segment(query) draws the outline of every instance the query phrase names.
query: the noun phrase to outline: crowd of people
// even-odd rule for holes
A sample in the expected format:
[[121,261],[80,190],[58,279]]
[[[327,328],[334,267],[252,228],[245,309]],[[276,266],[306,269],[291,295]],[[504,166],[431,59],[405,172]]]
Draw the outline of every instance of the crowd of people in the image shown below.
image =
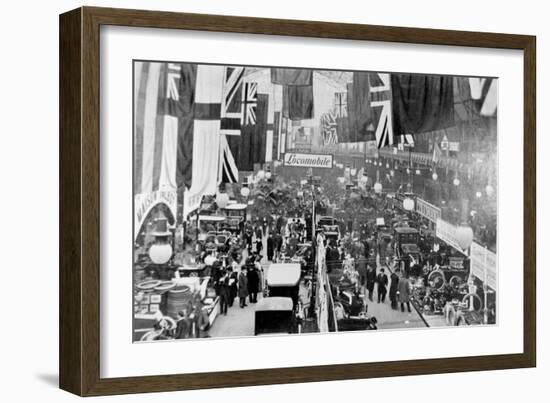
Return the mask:
[[[323,188],[311,189],[291,182],[278,191],[269,192],[274,198],[262,198],[249,212],[249,217],[237,231],[233,233],[223,245],[217,245],[213,248],[203,244],[197,244],[198,262],[214,261],[211,265],[211,278],[220,301],[220,314],[225,315],[237,302],[240,308],[257,303],[259,296],[264,290],[264,264],[289,261],[297,254],[301,246],[308,242],[311,246],[301,258],[301,264],[313,269],[313,249],[322,242],[328,272],[341,270],[340,284],[351,284],[355,291],[374,303],[384,304],[388,301],[392,309],[411,312],[411,300],[412,284],[410,276],[422,275],[425,284],[429,273],[443,263],[444,251],[432,252],[429,240],[419,245],[423,252],[420,259],[415,260],[406,256],[397,259],[391,237],[379,237],[377,225],[373,223],[376,217],[383,216],[391,222],[399,212],[382,197],[368,192],[359,197],[351,197],[354,190],[343,190],[337,186],[331,186],[333,181],[326,181]],[[316,228],[317,234],[313,241],[312,203],[316,203],[317,213],[329,210],[344,215],[344,219],[338,219],[339,235],[335,237],[325,235],[322,228]],[[307,316],[311,303],[311,282],[307,287],[301,290],[300,307]],[[187,320],[189,314],[183,311],[181,320]]]

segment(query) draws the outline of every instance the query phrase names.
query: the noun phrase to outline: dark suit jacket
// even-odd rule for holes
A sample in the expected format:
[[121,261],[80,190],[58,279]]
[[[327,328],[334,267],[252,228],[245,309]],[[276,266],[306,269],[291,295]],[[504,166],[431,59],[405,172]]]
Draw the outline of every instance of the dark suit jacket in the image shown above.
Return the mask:
[[238,277],[238,285],[239,287],[238,294],[240,298],[246,298],[248,295],[248,281],[247,277],[244,273],[240,273]]
[[377,275],[376,281],[378,285],[378,289],[385,289],[388,283],[388,278],[386,274],[385,273],[381,273]]

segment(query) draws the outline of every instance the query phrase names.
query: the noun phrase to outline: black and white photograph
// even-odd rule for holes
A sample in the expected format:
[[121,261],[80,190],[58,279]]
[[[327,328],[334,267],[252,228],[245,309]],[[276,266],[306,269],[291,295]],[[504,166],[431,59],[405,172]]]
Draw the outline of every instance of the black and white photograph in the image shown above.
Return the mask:
[[133,250],[133,341],[289,335],[334,332],[400,330],[497,324],[497,141],[498,77],[472,77],[394,72],[350,71],[135,60],[133,64],[134,85],[133,160],[134,229]]

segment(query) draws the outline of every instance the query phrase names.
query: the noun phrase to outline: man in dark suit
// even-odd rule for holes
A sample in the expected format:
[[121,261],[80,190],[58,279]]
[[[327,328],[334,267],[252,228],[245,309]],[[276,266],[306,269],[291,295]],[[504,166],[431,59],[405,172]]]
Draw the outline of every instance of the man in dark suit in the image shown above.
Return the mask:
[[389,298],[391,302],[391,305],[392,309],[397,309],[397,298],[399,279],[399,275],[400,269],[398,268],[391,274],[390,278],[391,280],[389,292]]
[[361,255],[357,258],[356,262],[356,266],[359,276],[360,284],[362,288],[366,285],[367,271],[367,259],[362,255]]
[[240,307],[243,308],[248,305],[246,303],[246,298],[248,295],[248,285],[247,272],[246,267],[243,266],[240,273],[238,277],[238,292],[240,303]]
[[376,278],[377,287],[378,299],[378,303],[382,302],[383,303],[385,302],[385,298],[387,293],[388,278],[384,271],[384,268],[381,268],[379,273]]
[[231,292],[229,282],[229,275],[226,273],[219,281],[219,291],[218,291],[220,299],[220,314],[227,315],[227,310],[229,305]]
[[251,303],[256,303],[257,301],[257,297],[259,289],[259,275],[257,269],[253,266],[251,266],[248,271],[247,278],[249,297]]
[[370,301],[373,301],[373,294],[374,286],[376,282],[376,270],[373,266],[369,265],[367,266],[366,281],[366,287],[368,291],[368,297]]

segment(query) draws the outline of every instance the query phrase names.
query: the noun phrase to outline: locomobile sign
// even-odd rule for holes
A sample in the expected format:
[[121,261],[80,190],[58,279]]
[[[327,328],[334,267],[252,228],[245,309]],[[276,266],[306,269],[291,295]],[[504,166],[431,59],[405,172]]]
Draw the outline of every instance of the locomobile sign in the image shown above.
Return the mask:
[[305,167],[316,168],[332,168],[333,164],[333,156],[329,154],[320,154],[300,153],[296,153],[293,152],[284,154],[284,165],[287,166]]

